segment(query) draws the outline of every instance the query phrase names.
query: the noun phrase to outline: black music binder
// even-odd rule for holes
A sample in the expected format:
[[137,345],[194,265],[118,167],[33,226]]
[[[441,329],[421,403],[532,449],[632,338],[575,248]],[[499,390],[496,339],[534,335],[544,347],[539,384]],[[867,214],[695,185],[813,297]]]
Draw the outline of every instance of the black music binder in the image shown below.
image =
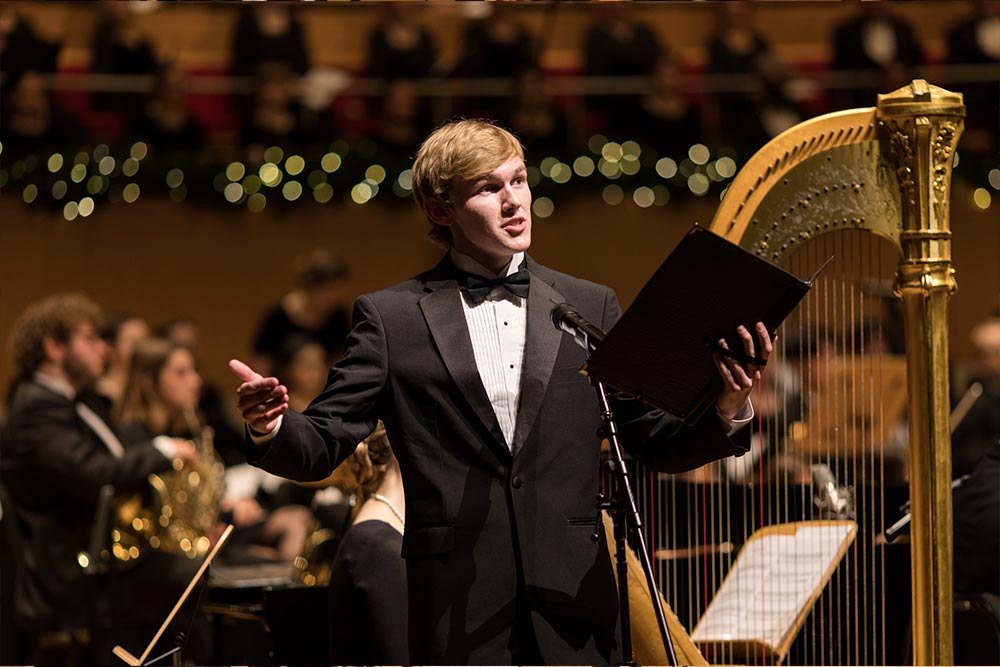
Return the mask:
[[724,338],[732,351],[743,352],[743,345],[735,331],[742,323],[754,336],[758,354],[755,324],[761,320],[772,334],[810,289],[815,275],[806,282],[696,224],[641,290],[636,299],[593,352],[583,370],[593,378],[683,419],[687,423],[694,423],[722,389],[722,381],[712,357],[714,344]]

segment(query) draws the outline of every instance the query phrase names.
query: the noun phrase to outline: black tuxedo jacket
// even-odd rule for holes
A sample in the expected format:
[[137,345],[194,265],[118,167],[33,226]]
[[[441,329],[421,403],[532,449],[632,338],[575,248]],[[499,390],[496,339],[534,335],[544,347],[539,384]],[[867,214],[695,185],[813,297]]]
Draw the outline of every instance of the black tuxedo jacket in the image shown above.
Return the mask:
[[[572,303],[583,317],[603,328],[611,328],[621,312],[611,289],[547,269],[527,259],[531,279],[520,403],[511,455],[484,389],[475,361],[454,267],[447,258],[431,271],[391,288],[359,298],[345,356],[331,371],[327,388],[303,414],[287,412],[279,432],[266,450],[248,452],[256,464],[280,475],[301,480],[324,479],[382,419],[402,471],[407,503],[403,554],[408,568],[410,657],[415,664],[513,664],[511,646],[516,603],[528,608],[543,659],[550,664],[608,664],[615,644],[617,605],[613,572],[603,540],[594,542],[595,496],[599,489],[599,413],[594,389],[578,372],[585,359],[584,351],[554,327],[549,316],[555,303]],[[662,471],[679,471],[746,450],[729,439],[714,414],[690,429],[666,414],[620,398],[614,405],[624,441],[634,456]]]
[[[172,464],[150,445],[126,448],[123,459],[113,456],[102,441],[77,414],[73,401],[33,381],[23,381],[14,388],[9,404],[8,422],[0,442],[0,469],[14,507],[4,507],[4,521],[15,520],[21,547],[15,586],[16,605],[19,620],[28,627],[41,630],[86,627],[95,591],[91,590],[78,559],[79,552],[87,552],[100,488],[106,483],[124,489],[142,484],[149,474],[168,470]],[[106,407],[88,399],[87,404],[100,415]]]

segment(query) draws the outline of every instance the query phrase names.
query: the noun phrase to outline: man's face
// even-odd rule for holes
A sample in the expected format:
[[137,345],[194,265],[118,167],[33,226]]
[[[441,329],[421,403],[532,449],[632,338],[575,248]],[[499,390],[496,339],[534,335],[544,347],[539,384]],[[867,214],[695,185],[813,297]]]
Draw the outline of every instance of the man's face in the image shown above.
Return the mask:
[[85,322],[78,325],[71,334],[67,343],[63,346],[62,367],[65,372],[70,383],[77,389],[89,388],[105,371],[109,346],[98,334],[93,323]]
[[456,183],[452,189],[452,207],[443,223],[450,227],[453,245],[456,250],[468,255],[486,267],[498,271],[517,253],[529,249],[531,239],[531,193],[526,180],[526,169],[522,159],[514,155],[487,175],[476,179]]
[[984,380],[1000,383],[1000,322],[989,322],[976,327],[973,332],[973,344],[975,348],[978,370]]

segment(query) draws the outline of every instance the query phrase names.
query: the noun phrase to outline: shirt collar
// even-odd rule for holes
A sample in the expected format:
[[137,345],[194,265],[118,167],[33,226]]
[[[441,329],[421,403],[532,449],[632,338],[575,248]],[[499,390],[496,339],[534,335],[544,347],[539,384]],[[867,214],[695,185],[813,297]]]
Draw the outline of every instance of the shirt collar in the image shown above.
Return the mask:
[[34,381],[45,388],[72,401],[75,400],[76,392],[69,382],[61,378],[55,377],[36,371],[33,377]]
[[518,270],[525,254],[523,251],[514,254],[506,268],[496,273],[485,267],[471,257],[453,248],[450,251],[452,261],[457,268],[467,273],[471,273],[489,278],[498,278],[513,274]]

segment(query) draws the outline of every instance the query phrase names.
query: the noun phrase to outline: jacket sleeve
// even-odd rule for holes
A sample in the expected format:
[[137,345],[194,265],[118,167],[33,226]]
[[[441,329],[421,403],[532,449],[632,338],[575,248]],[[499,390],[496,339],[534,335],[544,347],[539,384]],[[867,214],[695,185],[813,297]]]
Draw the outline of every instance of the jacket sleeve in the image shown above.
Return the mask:
[[168,470],[172,464],[150,444],[127,447],[122,458],[117,458],[101,446],[96,447],[76,418],[72,408],[60,401],[39,400],[31,403],[17,419],[16,447],[26,464],[60,487],[83,499],[92,500],[101,486],[111,484],[117,489],[126,489],[141,484],[149,474]]
[[[727,435],[721,420],[711,408],[694,424],[689,426],[673,415],[618,392],[613,392],[610,397],[614,414],[619,427],[622,444],[631,456],[647,466],[661,472],[676,473],[694,469],[718,459],[746,453],[749,449],[749,432],[743,429],[731,437]],[[620,317],[621,310],[614,291],[607,289],[602,327],[608,331]],[[663,382],[669,382],[671,378],[664,378]]]
[[302,481],[314,481],[324,479],[356,449],[358,443],[373,432],[377,423],[377,406],[386,384],[388,363],[385,333],[380,312],[369,297],[363,296],[356,301],[354,312],[355,325],[348,338],[344,356],[330,371],[326,388],[302,414],[290,410],[286,412],[277,434],[267,445],[257,446],[247,442],[247,458],[250,463],[282,477]]

